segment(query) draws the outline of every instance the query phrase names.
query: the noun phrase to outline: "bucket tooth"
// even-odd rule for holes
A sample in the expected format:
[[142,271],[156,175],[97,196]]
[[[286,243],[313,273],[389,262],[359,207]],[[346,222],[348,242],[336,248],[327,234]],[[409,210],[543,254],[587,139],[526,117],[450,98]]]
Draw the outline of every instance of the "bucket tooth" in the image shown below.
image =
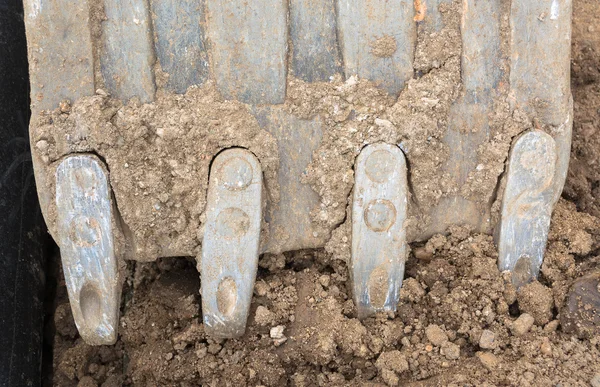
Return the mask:
[[351,271],[354,299],[360,319],[377,312],[388,311],[396,311],[399,295],[404,273],[406,250],[406,235],[405,224],[407,205],[407,169],[404,154],[397,146],[383,143],[378,143],[365,147],[357,158],[352,214],[352,242]]
[[202,249],[201,270],[201,288],[203,317],[206,333],[217,338],[234,338],[244,334],[251,301],[258,264],[259,242],[262,214],[262,172],[257,158],[245,149],[231,149],[222,152],[215,159],[211,168],[207,202],[205,230]]
[[511,151],[509,160],[506,186],[503,197],[501,211],[500,227],[498,236],[499,258],[499,267],[501,271],[511,270],[513,283],[517,288],[537,277],[542,263],[547,240],[554,200],[554,179],[557,160],[557,155],[555,142],[551,136],[542,131],[534,130],[524,134],[516,141]]
[[59,165],[56,171],[56,197],[58,236],[64,274],[74,320],[81,336],[88,344],[95,345],[115,344],[117,336],[120,300],[120,285],[115,244],[115,214],[108,179],[108,173],[100,160],[91,155],[76,155],[64,159]]

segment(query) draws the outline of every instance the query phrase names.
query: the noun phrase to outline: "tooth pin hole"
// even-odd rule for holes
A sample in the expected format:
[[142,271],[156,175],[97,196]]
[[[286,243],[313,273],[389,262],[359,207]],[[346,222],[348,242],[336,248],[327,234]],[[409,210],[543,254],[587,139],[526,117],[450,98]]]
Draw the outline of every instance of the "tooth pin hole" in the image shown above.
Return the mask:
[[219,311],[224,317],[229,318],[233,316],[235,309],[237,301],[237,287],[235,281],[230,277],[226,277],[219,283],[216,296],[217,300],[217,306]]
[[86,282],[81,289],[79,296],[79,304],[86,327],[91,330],[95,330],[100,325],[102,318],[102,298],[98,289],[93,283]]
[[237,191],[242,190],[249,186],[253,177],[253,173],[252,166],[245,160],[239,157],[233,157],[225,162],[221,169],[220,173],[223,180],[223,183],[226,188],[231,191]]

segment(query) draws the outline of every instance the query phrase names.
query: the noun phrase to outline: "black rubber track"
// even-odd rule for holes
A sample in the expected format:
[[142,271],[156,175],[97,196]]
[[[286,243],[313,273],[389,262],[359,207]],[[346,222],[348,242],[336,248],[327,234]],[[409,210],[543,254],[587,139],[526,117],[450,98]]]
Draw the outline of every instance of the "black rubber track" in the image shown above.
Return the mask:
[[41,384],[41,365],[44,291],[44,261],[43,248],[46,234],[38,204],[31,160],[28,135],[29,111],[29,88],[26,45],[22,2],[18,0],[0,0],[0,386],[36,386]]

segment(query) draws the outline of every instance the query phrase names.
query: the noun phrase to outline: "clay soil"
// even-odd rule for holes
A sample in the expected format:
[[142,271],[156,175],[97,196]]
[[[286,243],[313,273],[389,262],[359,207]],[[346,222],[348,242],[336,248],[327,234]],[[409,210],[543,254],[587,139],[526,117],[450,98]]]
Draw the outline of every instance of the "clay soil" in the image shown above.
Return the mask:
[[576,315],[568,312],[568,294],[575,280],[600,270],[600,52],[600,4],[595,0],[574,0],[572,79],[575,112],[571,161],[566,188],[553,216],[546,258],[538,281],[516,291],[508,278],[497,270],[497,250],[491,236],[474,233],[468,227],[452,227],[447,236],[437,235],[425,243],[411,245],[398,312],[359,321],[350,296],[347,265],[335,256],[343,256],[347,245],[333,244],[326,249],[262,256],[246,335],[238,340],[213,340],[205,335],[200,315],[199,280],[194,259],[169,258],[150,263],[129,261],[123,295],[119,339],[115,346],[91,347],[79,338],[71,314],[62,273],[55,273],[56,291],[47,325],[48,362],[45,384],[61,386],[100,386],[285,385],[302,386],[325,385],[407,385],[424,386],[449,385],[600,386],[600,337],[597,330],[584,330]]

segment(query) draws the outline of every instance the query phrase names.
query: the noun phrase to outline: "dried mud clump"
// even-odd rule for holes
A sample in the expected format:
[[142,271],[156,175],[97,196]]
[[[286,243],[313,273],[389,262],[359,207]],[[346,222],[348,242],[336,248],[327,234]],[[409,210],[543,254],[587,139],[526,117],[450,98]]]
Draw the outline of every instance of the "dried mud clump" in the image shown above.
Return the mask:
[[[212,84],[201,88],[190,88],[186,94],[178,95],[161,92],[153,104],[140,104],[134,100],[125,105],[99,90],[97,95],[80,99],[71,106],[65,102],[60,108],[39,117],[32,135],[34,145],[52,176],[57,164],[66,155],[77,152],[96,153],[106,162],[116,203],[127,230],[136,242],[135,259],[150,260],[175,254],[195,255],[200,244],[202,219],[205,205],[209,169],[213,156],[223,149],[234,147],[246,147],[259,158],[265,177],[269,200],[276,202],[279,194],[276,177],[278,165],[278,153],[275,140],[269,133],[261,129],[247,106],[238,102],[223,100]],[[51,205],[46,215],[52,231],[56,215]],[[54,192],[51,180],[50,186],[38,189]]]

